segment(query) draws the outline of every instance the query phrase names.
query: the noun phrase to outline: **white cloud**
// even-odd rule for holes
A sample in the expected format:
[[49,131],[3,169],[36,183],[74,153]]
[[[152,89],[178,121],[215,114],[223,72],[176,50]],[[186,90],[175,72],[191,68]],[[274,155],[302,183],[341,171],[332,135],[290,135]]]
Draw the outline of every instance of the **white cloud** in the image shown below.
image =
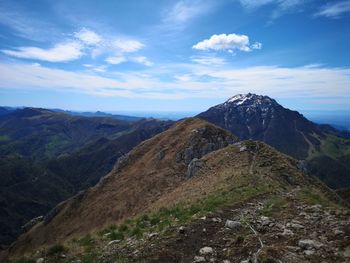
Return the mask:
[[199,50],[213,50],[217,51],[234,50],[238,50],[246,52],[252,51],[250,50],[254,49],[260,49],[261,47],[261,43],[256,43],[251,46],[249,44],[249,37],[245,35],[233,34],[224,34],[216,35],[216,34],[207,39],[206,39],[194,45],[192,48]]
[[154,64],[154,63],[150,61],[147,57],[143,56],[139,56],[131,58],[132,61],[137,63],[142,64],[146,66],[153,66]]
[[118,39],[112,43],[112,47],[114,47],[118,52],[125,53],[130,53],[135,52],[139,50],[144,47],[144,44],[136,40]]
[[256,42],[251,45],[251,49],[258,49],[258,50],[262,48],[262,44],[258,42]]
[[115,64],[120,64],[127,61],[127,59],[123,56],[110,56],[105,59],[105,60],[107,63],[117,65]]
[[225,59],[217,57],[205,56],[201,56],[197,57],[193,57],[191,60],[199,64],[206,65],[211,65],[216,66],[226,64],[226,63]]
[[95,45],[99,44],[102,40],[102,37],[93,31],[90,30],[85,28],[82,28],[82,29],[74,34],[74,36],[80,40],[85,44],[90,45]]
[[20,58],[40,60],[44,61],[55,62],[64,62],[68,61],[75,60],[83,56],[83,50],[82,52],[83,46],[79,42],[73,41],[62,43],[56,45],[52,48],[46,49],[35,47],[20,47],[16,50],[1,50],[4,54]]
[[[196,98],[220,98],[225,99],[239,93],[253,92],[280,98],[305,98],[324,100],[330,99],[334,100],[338,98],[350,102],[350,68],[324,68],[316,65],[292,68],[267,66],[240,68],[232,68],[226,64],[217,68],[210,65],[192,64],[167,64],[136,71],[122,73],[118,72],[108,74],[114,77],[100,77],[89,71],[85,72],[73,72],[65,70],[53,69],[38,65],[19,63],[8,63],[0,62],[0,88],[13,89],[70,91],[101,96],[117,96],[135,98],[167,99]],[[169,75],[174,77],[177,81],[168,78]]]
[[314,15],[316,16],[322,16],[330,18],[337,18],[346,13],[350,12],[350,1],[340,1],[342,2],[329,3],[321,7],[319,11]]

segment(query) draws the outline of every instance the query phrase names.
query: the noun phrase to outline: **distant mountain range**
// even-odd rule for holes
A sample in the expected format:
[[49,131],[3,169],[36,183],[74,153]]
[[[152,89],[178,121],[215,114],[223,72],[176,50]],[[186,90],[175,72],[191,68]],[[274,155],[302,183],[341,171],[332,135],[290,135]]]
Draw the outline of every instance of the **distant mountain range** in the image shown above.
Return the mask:
[[0,244],[9,244],[21,232],[20,227],[36,216],[47,213],[51,208],[61,201],[65,200],[79,191],[97,183],[99,179],[111,170],[118,158],[126,154],[135,146],[141,142],[168,128],[173,123],[169,121],[160,121],[153,119],[146,119],[127,121],[114,118],[98,117],[87,117],[77,116],[45,109],[31,108],[21,109],[3,109],[4,114],[0,115],[0,172],[1,179],[0,188],[0,233]]

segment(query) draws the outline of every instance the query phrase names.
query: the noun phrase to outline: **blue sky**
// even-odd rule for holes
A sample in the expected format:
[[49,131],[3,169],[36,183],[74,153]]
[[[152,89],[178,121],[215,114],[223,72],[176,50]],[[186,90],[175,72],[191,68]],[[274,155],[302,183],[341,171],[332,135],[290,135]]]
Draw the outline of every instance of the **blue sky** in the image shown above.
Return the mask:
[[206,0],[179,1],[151,0],[97,1],[82,0],[68,1],[50,1],[46,0],[26,1],[0,1],[0,105],[13,106],[30,106],[94,111],[98,110],[122,112],[145,111],[199,112],[211,106],[224,101],[235,94],[252,92],[271,96],[287,107],[304,112],[312,110],[335,111],[350,111],[350,0],[323,1],[319,0]]

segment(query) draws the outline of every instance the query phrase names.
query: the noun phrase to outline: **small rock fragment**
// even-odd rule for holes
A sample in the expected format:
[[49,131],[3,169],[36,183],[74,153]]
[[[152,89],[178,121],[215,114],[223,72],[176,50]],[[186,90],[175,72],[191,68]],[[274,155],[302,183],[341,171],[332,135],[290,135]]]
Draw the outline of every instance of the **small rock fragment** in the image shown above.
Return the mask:
[[214,252],[214,251],[212,247],[204,247],[202,248],[201,248],[199,252],[201,255],[206,255],[215,253]]
[[120,242],[120,240],[113,240],[111,241],[106,245],[109,246],[116,244]]
[[312,240],[306,239],[308,240],[301,240],[298,242],[298,246],[306,250],[312,249],[315,248],[313,249],[318,249],[322,246],[324,245],[319,242]]
[[226,220],[225,227],[233,230],[236,230],[242,227],[242,224],[238,221]]
[[194,259],[194,261],[192,262],[197,263],[206,262],[206,259],[204,257],[200,256],[195,256]]

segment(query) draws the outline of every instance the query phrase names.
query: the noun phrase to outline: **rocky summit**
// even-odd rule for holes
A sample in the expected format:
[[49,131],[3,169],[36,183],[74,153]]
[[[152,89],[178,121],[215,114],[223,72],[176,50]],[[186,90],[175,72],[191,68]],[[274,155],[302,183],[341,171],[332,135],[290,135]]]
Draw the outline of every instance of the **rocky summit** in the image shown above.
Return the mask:
[[319,125],[312,122],[296,111],[293,111],[283,107],[270,97],[248,93],[236,95],[221,104],[212,107],[197,116],[218,126],[228,130],[242,139],[250,139],[262,141],[272,146],[278,150],[299,160],[305,160],[305,167],[311,173],[319,178],[329,186],[334,189],[340,189],[339,193],[342,194],[344,198],[348,199],[348,189],[350,186],[350,168],[349,163],[350,143],[347,133],[342,133],[326,125]]
[[242,139],[251,139],[263,141],[269,144],[279,150],[298,159],[304,159],[308,157],[310,147],[315,148],[319,146],[322,135],[321,131],[316,124],[309,121],[303,116],[297,112],[285,108],[269,97],[265,96],[248,93],[249,94],[241,94],[234,96],[223,103],[215,106],[197,116],[206,120],[230,131]]

